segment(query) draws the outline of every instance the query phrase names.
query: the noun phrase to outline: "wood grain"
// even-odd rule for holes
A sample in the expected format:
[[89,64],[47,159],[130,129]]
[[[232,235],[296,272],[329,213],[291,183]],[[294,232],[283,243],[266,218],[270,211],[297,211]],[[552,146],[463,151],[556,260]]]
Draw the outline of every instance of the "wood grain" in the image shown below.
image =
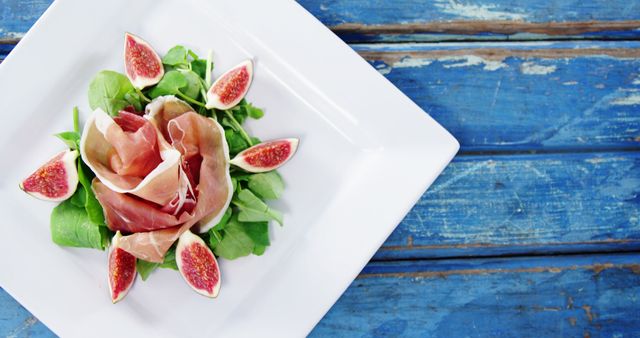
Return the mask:
[[527,258],[421,261],[383,263],[370,263],[311,333],[311,337],[378,336],[447,337],[454,335],[464,337],[506,337],[516,335],[522,337],[601,337],[630,336],[640,331],[640,257],[637,253],[625,255],[571,256],[547,258]]
[[565,1],[487,0],[465,1],[439,0],[354,1],[346,0],[302,0],[298,2],[345,40],[353,42],[360,41],[433,41],[474,39],[479,40],[599,39],[631,39],[639,37],[640,17],[640,2],[619,0],[611,1],[599,0],[586,2],[577,0]]
[[21,1],[9,0],[0,0],[0,43],[4,39],[10,41],[21,38],[26,32],[44,12],[52,2],[52,0],[25,0]]
[[[298,0],[300,4],[347,41],[431,41],[454,40],[559,39],[577,38],[586,39],[634,39],[640,36],[640,1],[600,0],[586,2],[577,0],[561,1],[492,0],[461,1],[443,0],[405,0],[385,1],[381,0],[365,1],[337,0]],[[14,40],[21,37],[50,4],[53,0],[0,0],[0,40]]]
[[351,45],[394,84],[453,134],[460,141],[463,152],[493,151],[539,151],[614,149],[639,149],[640,141],[640,42],[564,42],[546,43],[533,42],[529,43],[468,43]]
[[640,250],[640,152],[623,153],[583,153],[495,156],[471,156],[457,157],[411,210],[374,257],[379,260],[463,256],[566,253],[571,252],[626,250]]
[[32,315],[14,299],[1,288],[0,289],[0,336],[9,338],[10,337],[37,337],[41,338],[48,337],[56,337],[48,328]]

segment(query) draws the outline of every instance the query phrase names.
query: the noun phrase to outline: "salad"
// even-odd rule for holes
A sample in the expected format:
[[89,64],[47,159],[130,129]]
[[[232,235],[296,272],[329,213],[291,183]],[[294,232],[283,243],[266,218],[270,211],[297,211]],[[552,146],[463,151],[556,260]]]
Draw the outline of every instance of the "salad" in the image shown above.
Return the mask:
[[20,189],[37,198],[60,203],[51,212],[51,239],[59,246],[108,249],[108,277],[111,299],[115,303],[127,294],[139,274],[145,281],[156,268],[177,269],[189,286],[202,295],[215,298],[220,290],[221,276],[217,258],[234,259],[252,254],[261,256],[270,244],[269,221],[283,224],[283,214],[270,207],[267,201],[279,199],[284,189],[283,179],[276,170],[293,156],[298,146],[298,138],[285,138],[264,142],[250,135],[242,126],[247,119],[260,119],[265,112],[244,99],[253,78],[253,61],[247,60],[228,70],[212,82],[213,65],[210,51],[205,59],[184,46],[176,45],[161,58],[145,40],[126,32],[124,40],[124,74],[109,70],[100,71],[91,81],[88,92],[89,106],[93,111],[81,129],[78,108],[73,109],[73,130],[55,135],[68,146],[20,183]]

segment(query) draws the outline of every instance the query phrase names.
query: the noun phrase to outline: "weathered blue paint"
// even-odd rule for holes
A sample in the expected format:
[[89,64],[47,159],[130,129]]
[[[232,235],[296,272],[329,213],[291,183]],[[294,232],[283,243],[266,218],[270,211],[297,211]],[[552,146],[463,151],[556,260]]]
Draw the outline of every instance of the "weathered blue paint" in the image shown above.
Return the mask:
[[14,44],[0,44],[0,60],[4,59],[15,46]]
[[376,255],[375,259],[397,259],[537,253],[628,250],[640,250],[640,152],[625,153],[583,153],[495,156],[462,156],[455,159],[412,209]]
[[[524,0],[480,0],[472,1],[428,0],[362,1],[340,0],[299,0],[298,2],[326,25],[333,27],[346,24],[361,26],[400,25],[455,21],[462,22],[484,22],[507,21],[531,23],[561,22],[582,22],[601,21],[608,22],[640,20],[640,1],[602,0],[585,2],[577,0],[548,2],[543,0],[528,1]],[[422,41],[480,39],[564,39],[572,37],[620,39],[637,38],[640,32],[634,29],[616,30],[615,24],[592,33],[588,31],[564,35],[556,33],[552,34],[512,33],[492,33],[491,29],[461,34],[452,34],[438,31],[415,34],[371,34],[351,33],[347,30],[339,30],[340,36],[348,41]],[[0,39],[20,38],[50,4],[53,0],[0,0]]]
[[6,0],[0,0],[0,39],[14,39],[22,37],[26,32],[35,22],[49,6],[52,0],[28,0],[24,1]]
[[298,0],[299,3],[327,26],[333,26],[347,23],[375,25],[406,23],[418,23],[438,21],[447,21],[476,19],[485,21],[492,20],[502,20],[536,22],[608,21],[635,20],[640,19],[640,1],[608,0],[594,0],[586,2],[579,0],[548,1],[540,0],[477,0],[473,1],[465,0],[452,1],[446,0],[396,0],[392,1],[380,0],[359,1],[347,0]]
[[421,261],[382,263],[370,263],[313,331],[310,337],[370,337],[389,336],[428,337],[601,337],[633,337],[640,331],[640,254],[624,255],[575,256],[496,260],[492,259]]
[[[544,31],[538,34],[505,31],[504,23],[553,23],[574,23],[636,21],[640,19],[640,1],[608,0],[587,1],[571,0],[566,1],[522,0],[477,0],[473,1],[429,0],[403,0],[387,1],[383,0],[365,1],[335,0],[299,0],[298,2],[326,25],[338,30],[339,36],[348,41],[423,41],[481,39],[527,39],[592,38],[624,39],[638,37],[640,32],[634,29],[640,24],[631,25],[625,30],[619,30],[616,25],[605,26],[592,33],[588,30],[568,33],[549,32],[549,27],[539,26]],[[418,33],[402,34],[395,33],[385,34],[386,30],[403,29],[418,29]],[[433,27],[433,23],[446,23],[459,22],[458,26],[438,27]],[[376,28],[379,32],[372,34],[362,33],[363,28]],[[476,29],[465,23],[481,23]],[[455,29],[463,29],[466,34],[458,34]],[[525,29],[524,25],[516,25],[515,28]]]
[[2,289],[0,287],[0,336],[9,338],[10,337],[37,337],[41,338],[48,337],[55,337],[55,335],[44,325],[39,321]]
[[400,89],[445,127],[460,141],[462,151],[562,150],[579,149],[639,149],[640,142],[640,42],[580,42],[532,43],[455,43],[447,44],[353,45],[355,49]]

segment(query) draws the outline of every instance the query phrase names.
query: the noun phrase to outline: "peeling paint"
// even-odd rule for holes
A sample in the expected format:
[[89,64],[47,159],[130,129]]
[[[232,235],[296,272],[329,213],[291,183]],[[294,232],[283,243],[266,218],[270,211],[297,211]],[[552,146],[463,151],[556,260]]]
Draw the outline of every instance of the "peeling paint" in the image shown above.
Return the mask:
[[623,106],[632,105],[640,105],[640,94],[632,94],[626,97],[616,99],[611,102],[612,105],[619,105]]
[[582,308],[584,310],[588,320],[590,323],[592,322],[594,318],[594,313],[593,315],[591,306],[585,305],[583,305]]
[[435,6],[442,9],[444,13],[467,18],[485,20],[511,20],[524,21],[527,17],[525,14],[515,13],[496,10],[496,6],[491,4],[487,5],[475,5],[462,3],[452,0],[436,0]]
[[439,58],[438,61],[442,62],[453,61],[464,61],[459,63],[447,64],[443,66],[446,68],[452,68],[474,66],[480,65],[484,64],[483,70],[493,71],[507,66],[506,64],[500,61],[488,60],[482,58],[478,56],[472,55],[466,55],[462,56],[456,56]]
[[546,75],[555,72],[557,68],[555,65],[548,66],[540,65],[536,64],[532,62],[525,62],[521,65],[520,69],[523,74],[530,75]]
[[25,331],[29,330],[32,326],[39,322],[38,321],[35,317],[31,316],[24,320],[24,321],[20,326],[16,328],[5,336],[7,338],[15,338],[24,336]]
[[0,37],[2,37],[4,39],[20,39],[24,37],[25,33],[23,32],[19,32],[5,31],[2,29],[0,29]]
[[392,67],[395,68],[414,68],[418,67],[427,66],[434,62],[432,61],[434,60],[416,58],[406,57],[397,62],[393,63]]

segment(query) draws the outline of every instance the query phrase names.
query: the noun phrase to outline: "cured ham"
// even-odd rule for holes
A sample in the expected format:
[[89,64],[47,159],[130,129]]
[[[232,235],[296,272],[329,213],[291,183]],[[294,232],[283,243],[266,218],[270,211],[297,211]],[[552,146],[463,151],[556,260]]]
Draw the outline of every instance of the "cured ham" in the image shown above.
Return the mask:
[[[157,98],[148,105],[144,119],[124,112],[114,119],[100,111],[96,111],[85,127],[81,144],[83,160],[96,172],[93,189],[104,210],[109,229],[130,233],[119,240],[119,247],[139,258],[153,262],[161,262],[166,252],[182,233],[195,226],[198,231],[205,232],[219,221],[230,202],[233,193],[229,170],[229,160],[228,149],[222,127],[214,120],[195,113],[189,105],[171,96]],[[139,149],[134,153],[147,158],[149,162],[141,163],[137,156],[126,154],[131,149]],[[198,224],[205,216],[208,221],[204,224]],[[158,163],[153,168],[149,163]]]
[[80,142],[80,148],[82,159],[96,175],[99,180],[110,189],[119,193],[129,193],[157,204],[164,205],[173,199],[179,183],[178,179],[181,160],[181,153],[175,149],[171,148],[154,126],[147,120],[130,113],[122,112],[119,119],[125,128],[120,125],[106,113],[99,108],[94,111],[90,119],[86,122]]

